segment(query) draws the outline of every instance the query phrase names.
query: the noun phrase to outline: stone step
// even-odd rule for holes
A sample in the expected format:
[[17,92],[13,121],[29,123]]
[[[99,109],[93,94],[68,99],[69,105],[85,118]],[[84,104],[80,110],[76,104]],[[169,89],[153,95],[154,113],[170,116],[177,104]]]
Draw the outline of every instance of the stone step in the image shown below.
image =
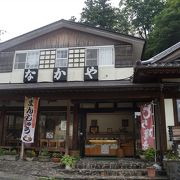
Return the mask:
[[64,174],[73,175],[91,176],[142,176],[147,175],[147,170],[145,169],[74,169],[70,170],[62,170],[62,171]]
[[168,178],[164,176],[159,176],[152,178],[153,177],[143,176],[92,176],[94,175],[90,176],[86,176],[74,175],[59,175],[61,176],[56,176],[55,179],[58,180],[63,180],[61,179],[66,180],[76,179],[79,180],[102,180],[100,179],[105,180],[112,180],[110,179],[115,180],[113,179],[120,180],[168,180]]
[[75,167],[75,168],[80,169],[143,169],[151,165],[153,164],[151,163],[152,164],[148,163],[119,163],[113,162],[109,163],[105,162],[107,163],[92,162],[88,162],[90,163],[77,163]]

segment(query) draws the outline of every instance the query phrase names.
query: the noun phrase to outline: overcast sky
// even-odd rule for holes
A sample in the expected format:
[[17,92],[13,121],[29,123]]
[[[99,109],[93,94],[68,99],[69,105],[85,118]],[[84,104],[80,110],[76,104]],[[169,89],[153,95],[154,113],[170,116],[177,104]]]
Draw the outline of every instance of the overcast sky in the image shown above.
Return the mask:
[[[76,16],[79,20],[80,16],[81,11],[82,13],[82,9],[84,6],[84,0],[0,0],[0,28],[1,30],[5,30],[6,32],[5,34],[1,36],[1,42],[12,38],[30,31],[51,23],[57,21],[61,19],[66,19],[66,20],[70,19],[71,16]],[[118,6],[119,0],[111,0],[112,7],[113,6]]]

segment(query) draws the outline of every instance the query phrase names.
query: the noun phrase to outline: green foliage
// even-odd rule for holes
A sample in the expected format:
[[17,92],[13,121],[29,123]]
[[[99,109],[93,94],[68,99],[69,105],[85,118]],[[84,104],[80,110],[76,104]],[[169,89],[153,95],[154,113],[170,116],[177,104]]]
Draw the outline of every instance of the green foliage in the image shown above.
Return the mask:
[[50,156],[50,154],[47,149],[42,149],[39,154],[41,156]]
[[151,148],[148,148],[148,149],[144,151],[145,159],[149,161],[151,161],[155,159],[155,149]]
[[26,150],[25,153],[27,157],[35,157],[36,155],[35,151],[33,150]]
[[82,11],[81,16],[80,22],[86,23],[97,27],[104,28],[110,30],[112,30],[114,26],[115,22],[116,24],[116,19],[115,8],[113,8],[109,2],[109,0],[86,0],[85,2],[85,6]]
[[145,151],[141,149],[138,149],[136,152],[137,155],[144,155],[144,153]]
[[147,59],[159,53],[164,50],[180,41],[180,1],[178,0],[168,0],[164,9],[155,19],[155,24],[154,29],[151,34],[147,44],[147,48],[145,52],[145,59]]
[[165,158],[169,159],[170,160],[178,160],[179,158],[177,154],[172,150],[167,150],[165,153]]
[[54,152],[52,155],[52,157],[57,158],[61,158],[62,156],[62,154],[58,152]]
[[4,153],[6,155],[17,155],[17,150],[15,149],[11,150],[5,150]]
[[124,16],[127,22],[126,25],[128,32],[133,35],[137,35],[142,38],[147,39],[150,32],[152,31],[153,27],[153,21],[154,17],[160,13],[160,12],[164,7],[164,1],[160,0],[121,0],[120,3],[119,15],[120,17]]
[[5,154],[5,150],[1,148],[0,149],[0,156],[4,155]]
[[75,157],[69,155],[65,155],[63,156],[62,156],[61,160],[62,164],[72,167],[76,162],[77,161]]

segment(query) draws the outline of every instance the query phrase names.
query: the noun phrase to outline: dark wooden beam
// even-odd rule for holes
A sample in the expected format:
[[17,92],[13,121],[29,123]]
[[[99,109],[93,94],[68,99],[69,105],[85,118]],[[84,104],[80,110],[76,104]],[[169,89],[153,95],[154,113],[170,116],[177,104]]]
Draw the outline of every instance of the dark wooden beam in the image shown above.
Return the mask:
[[73,127],[73,141],[72,146],[73,144],[72,148],[75,150],[77,150],[78,146],[78,114],[79,104],[75,103],[77,104],[74,104],[74,112]]
[[167,149],[167,142],[166,131],[166,127],[165,112],[165,106],[164,101],[163,86],[162,89],[161,95],[159,101],[160,99],[160,128],[161,126],[160,130],[161,136],[161,140],[162,146],[161,144],[162,148],[162,152],[165,152]]
[[70,142],[69,139],[69,135],[70,121],[70,100],[68,100],[67,109],[67,113],[66,128],[66,133],[65,148],[65,154],[69,154],[69,146]]

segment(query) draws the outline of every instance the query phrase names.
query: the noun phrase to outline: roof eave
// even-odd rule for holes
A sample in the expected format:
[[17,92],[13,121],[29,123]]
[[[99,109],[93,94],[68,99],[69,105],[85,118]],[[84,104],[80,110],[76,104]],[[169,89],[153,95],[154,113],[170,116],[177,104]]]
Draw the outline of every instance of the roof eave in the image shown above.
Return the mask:
[[100,36],[112,39],[117,40],[123,41],[131,43],[138,43],[142,44],[143,47],[145,43],[145,40],[138,38],[132,36],[119,34],[120,33],[111,32],[94,27],[91,27],[87,25],[79,23],[72,22],[64,20],[60,20],[60,21],[55,22],[46,26],[44,26],[35,30],[19,36],[15,38],[9,40],[0,44],[0,51],[7,49],[19,44],[23,43],[27,41],[46,34],[52,32],[61,28],[67,28],[89,33]]

